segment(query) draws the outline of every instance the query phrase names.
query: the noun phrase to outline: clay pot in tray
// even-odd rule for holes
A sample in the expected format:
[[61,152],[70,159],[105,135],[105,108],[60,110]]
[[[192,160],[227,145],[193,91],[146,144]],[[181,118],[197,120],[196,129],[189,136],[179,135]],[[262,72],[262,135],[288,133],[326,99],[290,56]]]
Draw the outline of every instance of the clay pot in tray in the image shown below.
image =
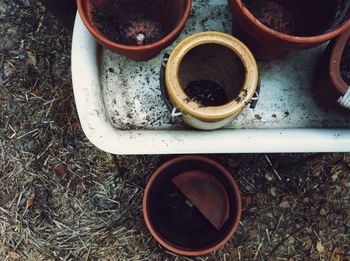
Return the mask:
[[350,28],[342,34],[342,35],[330,42],[323,55],[320,63],[314,77],[315,81],[314,92],[316,97],[320,104],[330,109],[349,114],[350,112],[350,69]]
[[337,36],[346,30],[350,25],[350,1],[346,0],[227,0],[232,13],[233,25],[233,33],[238,35],[239,38],[246,43],[253,53],[258,59],[269,60],[280,58],[291,52],[317,46]]
[[258,98],[259,82],[258,68],[255,59],[249,49],[241,42],[237,39],[227,34],[216,32],[205,32],[190,36],[179,44],[178,44],[169,57],[164,58],[160,75],[160,85],[164,99],[169,108],[173,113],[175,109],[179,112],[172,114],[176,116],[181,115],[185,123],[190,126],[198,129],[207,130],[212,130],[222,128],[228,124],[249,104],[254,107]]
[[77,4],[80,15],[84,23],[90,32],[96,39],[101,44],[112,51],[131,59],[139,61],[148,60],[154,57],[173,42],[178,37],[185,25],[190,14],[192,1],[193,0],[120,0],[116,1],[112,0],[77,0]]
[[193,256],[207,254],[221,247],[231,238],[238,226],[241,214],[241,200],[238,188],[230,173],[221,165],[215,161],[206,157],[189,155],[173,158],[160,166],[151,177],[145,189],[143,201],[143,211],[146,224],[152,235],[159,243],[172,252],[183,255]]

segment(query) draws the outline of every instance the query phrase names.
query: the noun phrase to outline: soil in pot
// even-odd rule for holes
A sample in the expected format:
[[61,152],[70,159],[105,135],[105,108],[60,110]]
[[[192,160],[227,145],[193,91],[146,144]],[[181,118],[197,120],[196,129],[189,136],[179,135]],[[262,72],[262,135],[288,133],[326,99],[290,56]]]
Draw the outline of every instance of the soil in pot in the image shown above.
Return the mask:
[[215,82],[208,80],[203,80],[199,81],[193,81],[189,83],[185,89],[185,92],[188,97],[198,103],[202,106],[218,106],[223,105],[228,102],[228,99],[226,95],[225,91],[222,86],[221,86]]
[[211,106],[221,106],[236,98],[239,94],[244,84],[245,76],[245,69],[243,64],[239,57],[231,50],[227,47],[215,44],[205,44],[194,48],[188,52],[180,64],[179,75],[180,83],[184,91],[190,100],[195,102],[204,107]]
[[350,86],[350,40],[348,40],[343,52],[341,64],[341,74],[345,82]]
[[103,35],[110,40],[125,45],[135,46],[148,45],[154,43],[165,37],[166,33],[170,31],[175,26],[175,22],[173,25],[166,23],[168,27],[167,29],[162,22],[162,17],[157,13],[162,6],[159,0],[154,1],[146,0],[142,1],[134,0],[101,1],[95,0],[90,3],[92,22]]
[[246,1],[246,5],[250,11],[255,17],[257,19],[262,23],[268,27],[274,30],[286,34],[290,34],[288,35],[294,34],[295,27],[293,19],[287,9],[282,5],[272,1]]
[[328,32],[338,27],[346,21],[350,16],[350,1],[344,0],[261,0],[243,0],[244,4],[249,10],[261,23],[274,30],[285,34],[302,37],[308,37],[320,35]]

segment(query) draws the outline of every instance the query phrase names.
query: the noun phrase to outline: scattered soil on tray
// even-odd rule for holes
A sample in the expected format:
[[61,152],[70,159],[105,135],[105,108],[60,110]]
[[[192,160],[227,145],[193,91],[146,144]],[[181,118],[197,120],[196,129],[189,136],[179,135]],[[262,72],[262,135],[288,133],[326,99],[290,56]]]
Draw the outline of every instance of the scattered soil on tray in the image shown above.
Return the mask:
[[198,103],[202,106],[220,106],[225,104],[229,101],[224,90],[222,86],[221,86],[215,82],[208,80],[204,80],[202,81],[193,81],[189,83],[185,89],[185,92],[188,97],[192,100]]
[[94,8],[92,12],[92,16],[93,22],[99,31],[109,39],[113,41],[121,44],[133,46],[144,45],[148,45],[158,41],[165,36],[162,26],[159,22],[154,20],[147,15],[139,14],[132,15],[125,21],[120,21],[119,16],[121,10],[115,10],[123,7],[119,4],[120,5],[113,4],[109,11],[106,7],[100,7]]
[[342,58],[341,65],[341,74],[345,82],[349,85],[350,85],[350,42],[349,39],[345,47]]
[[253,14],[255,18],[268,27],[276,31],[286,34],[290,35],[294,34],[295,30],[295,26],[292,17],[288,11],[281,5],[277,3],[270,1],[256,1],[246,0],[244,2],[248,9]]

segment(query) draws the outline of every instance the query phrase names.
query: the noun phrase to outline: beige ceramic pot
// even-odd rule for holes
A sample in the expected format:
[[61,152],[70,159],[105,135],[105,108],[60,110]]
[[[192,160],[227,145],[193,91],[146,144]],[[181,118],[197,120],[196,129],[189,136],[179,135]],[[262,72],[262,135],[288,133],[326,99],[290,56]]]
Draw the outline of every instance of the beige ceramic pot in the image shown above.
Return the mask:
[[227,34],[216,32],[204,32],[192,36],[184,40],[174,49],[167,62],[165,74],[165,88],[172,104],[181,113],[185,123],[197,129],[208,130],[219,129],[230,123],[236,115],[244,109],[251,101],[256,91],[259,82],[258,75],[258,68],[255,60],[249,49],[241,42],[237,39]]

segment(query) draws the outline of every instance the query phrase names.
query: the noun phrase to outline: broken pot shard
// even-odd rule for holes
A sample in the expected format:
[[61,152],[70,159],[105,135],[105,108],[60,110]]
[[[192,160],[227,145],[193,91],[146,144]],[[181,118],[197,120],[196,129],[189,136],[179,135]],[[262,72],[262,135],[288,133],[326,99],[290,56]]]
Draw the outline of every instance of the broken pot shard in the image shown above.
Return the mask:
[[212,175],[204,171],[192,170],[194,171],[188,171],[176,176],[172,180],[173,184],[184,194],[203,215],[217,230],[220,230],[227,220],[228,220],[230,212],[229,207],[229,198],[227,193],[224,187],[219,180],[218,180]]

